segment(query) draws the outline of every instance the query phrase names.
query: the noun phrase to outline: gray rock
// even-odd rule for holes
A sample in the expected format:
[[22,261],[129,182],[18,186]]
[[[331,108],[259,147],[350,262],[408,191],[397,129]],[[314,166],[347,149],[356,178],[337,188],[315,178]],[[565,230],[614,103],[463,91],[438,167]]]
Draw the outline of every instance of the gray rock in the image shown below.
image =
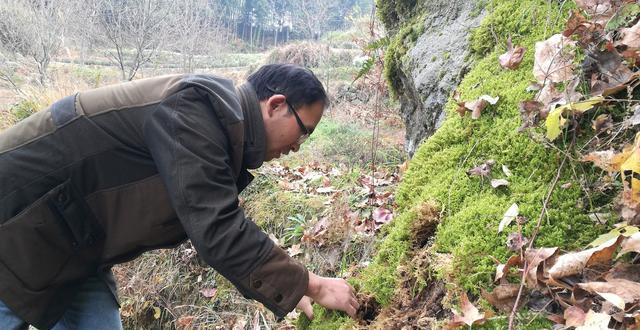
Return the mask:
[[433,134],[443,121],[445,116],[444,107],[450,95],[470,68],[468,44],[469,34],[471,30],[479,25],[484,14],[483,10],[478,9],[476,1],[456,1],[434,0],[424,5],[427,13],[424,32],[402,60],[399,76],[405,88],[399,98],[401,105],[400,111],[406,126],[406,139],[405,148],[411,156],[423,140]]

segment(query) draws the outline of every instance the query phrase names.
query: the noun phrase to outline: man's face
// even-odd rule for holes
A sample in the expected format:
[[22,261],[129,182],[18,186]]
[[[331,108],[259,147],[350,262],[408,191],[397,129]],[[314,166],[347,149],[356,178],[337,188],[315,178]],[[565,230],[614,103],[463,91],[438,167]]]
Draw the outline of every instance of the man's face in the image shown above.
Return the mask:
[[319,101],[315,103],[298,107],[294,109],[304,127],[301,127],[293,112],[289,110],[289,105],[284,95],[276,94],[261,103],[261,108],[264,122],[266,138],[266,145],[265,162],[285,155],[292,151],[297,152],[300,147],[300,137],[305,134],[305,127],[307,132],[312,132],[322,117],[324,106],[323,102]]

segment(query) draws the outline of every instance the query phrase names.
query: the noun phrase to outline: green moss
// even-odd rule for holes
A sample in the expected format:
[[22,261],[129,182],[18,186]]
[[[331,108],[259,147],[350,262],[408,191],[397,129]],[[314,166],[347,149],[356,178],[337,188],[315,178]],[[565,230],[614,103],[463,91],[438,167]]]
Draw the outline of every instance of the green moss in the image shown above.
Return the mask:
[[489,13],[482,22],[479,28],[475,29],[470,36],[470,46],[473,53],[479,57],[493,51],[496,46],[504,50],[507,38],[511,36],[514,40],[518,39],[535,35],[542,41],[552,34],[557,33],[560,22],[565,22],[568,15],[568,5],[562,4],[565,8],[560,12],[556,3],[541,0],[534,1],[492,1],[488,4],[484,4]]
[[387,0],[376,0],[377,14],[380,19],[388,30],[395,30],[401,23],[414,15],[416,6],[418,4],[418,0],[401,0],[397,1]]
[[305,315],[301,315],[298,320],[296,327],[302,330],[310,329],[323,330],[340,330],[353,329],[355,326],[355,322],[345,314],[327,310],[316,304],[314,306],[314,320],[310,321]]
[[385,51],[384,64],[384,75],[392,95],[396,97],[402,93],[404,89],[404,85],[400,76],[403,58],[411,47],[414,45],[417,40],[424,32],[424,15],[416,15],[411,21],[404,25],[390,41],[389,45]]

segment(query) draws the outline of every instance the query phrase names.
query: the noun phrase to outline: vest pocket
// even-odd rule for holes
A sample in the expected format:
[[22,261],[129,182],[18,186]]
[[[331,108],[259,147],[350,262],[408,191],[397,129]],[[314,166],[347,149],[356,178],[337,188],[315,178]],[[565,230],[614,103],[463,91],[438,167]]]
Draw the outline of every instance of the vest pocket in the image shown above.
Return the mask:
[[[38,291],[44,289],[52,283],[64,268],[71,258],[77,253],[78,249],[91,243],[95,235],[92,229],[94,222],[83,199],[74,192],[69,180],[48,192],[16,216],[0,225],[0,260],[29,290]],[[88,221],[92,224],[83,224]]]

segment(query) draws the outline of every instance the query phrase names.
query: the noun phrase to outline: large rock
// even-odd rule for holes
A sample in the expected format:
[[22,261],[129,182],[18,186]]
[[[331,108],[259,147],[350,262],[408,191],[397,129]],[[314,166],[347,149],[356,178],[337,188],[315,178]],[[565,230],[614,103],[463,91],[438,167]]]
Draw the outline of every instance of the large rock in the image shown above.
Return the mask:
[[403,89],[398,95],[401,103],[401,113],[406,125],[406,149],[411,156],[423,140],[433,134],[443,121],[445,114],[443,110],[449,96],[459,83],[464,75],[469,69],[470,63],[468,46],[469,34],[472,29],[478,26],[483,16],[483,10],[478,7],[477,1],[450,1],[436,0],[423,5],[426,15],[424,33],[417,39],[415,44],[404,57],[396,76],[402,81]]

